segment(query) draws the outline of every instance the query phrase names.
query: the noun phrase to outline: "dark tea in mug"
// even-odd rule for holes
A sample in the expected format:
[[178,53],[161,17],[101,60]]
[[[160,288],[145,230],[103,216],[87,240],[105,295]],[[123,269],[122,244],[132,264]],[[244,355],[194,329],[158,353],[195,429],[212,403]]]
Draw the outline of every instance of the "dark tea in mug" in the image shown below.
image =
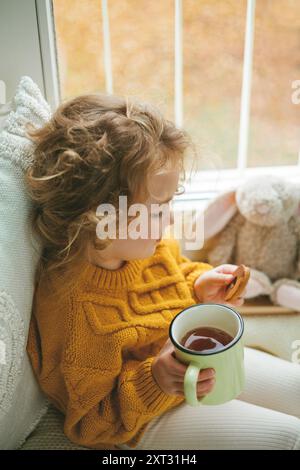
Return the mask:
[[233,337],[226,332],[218,328],[212,327],[199,327],[192,330],[185,334],[181,341],[181,343],[185,348],[199,352],[208,353],[213,353],[218,351],[222,349],[233,340]]

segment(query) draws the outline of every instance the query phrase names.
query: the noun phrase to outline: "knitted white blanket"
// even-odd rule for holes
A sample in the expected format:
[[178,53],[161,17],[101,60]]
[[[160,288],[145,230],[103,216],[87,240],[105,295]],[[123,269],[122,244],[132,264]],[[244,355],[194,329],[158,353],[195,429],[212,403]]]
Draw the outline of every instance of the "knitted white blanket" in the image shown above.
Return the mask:
[[0,218],[1,222],[0,243],[0,357],[0,449],[18,448],[35,426],[46,409],[47,402],[36,383],[26,351],[26,344],[32,304],[34,271],[40,252],[40,246],[32,236],[29,216],[30,206],[23,179],[24,170],[31,162],[32,143],[26,138],[24,124],[28,121],[39,127],[51,117],[50,108],[36,84],[28,77],[24,76],[20,81],[14,97],[10,103],[1,109],[9,113],[4,121],[2,111],[0,137]]

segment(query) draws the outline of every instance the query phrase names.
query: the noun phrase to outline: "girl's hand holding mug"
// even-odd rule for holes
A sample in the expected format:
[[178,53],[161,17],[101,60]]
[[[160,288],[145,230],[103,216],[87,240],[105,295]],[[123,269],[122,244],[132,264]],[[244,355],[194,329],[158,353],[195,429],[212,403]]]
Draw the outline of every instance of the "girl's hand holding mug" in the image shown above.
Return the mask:
[[[175,350],[174,346],[169,338],[152,363],[152,373],[156,382],[159,386],[166,394],[180,396],[184,397],[184,378],[188,366],[180,362],[175,356]],[[214,369],[210,368],[201,370],[198,377],[197,390],[197,397],[200,399],[212,391],[215,383],[215,374]]]
[[[170,337],[152,363],[152,374],[159,387],[167,394],[185,397],[188,403],[193,406],[201,404],[203,398],[206,404],[220,404],[229,401],[239,395],[244,386],[245,378],[244,373],[242,337],[244,329],[243,321],[240,315],[225,304],[240,306],[245,302],[242,296],[250,275],[249,269],[243,265],[238,266],[225,264],[204,272],[194,283],[195,294],[201,303],[187,308],[178,314],[171,323],[169,333]],[[218,329],[224,340],[224,334],[229,335],[229,342],[221,342],[222,346],[221,350],[206,351],[202,349],[191,350],[182,343],[185,334],[193,333],[198,327],[209,327],[208,329]]]

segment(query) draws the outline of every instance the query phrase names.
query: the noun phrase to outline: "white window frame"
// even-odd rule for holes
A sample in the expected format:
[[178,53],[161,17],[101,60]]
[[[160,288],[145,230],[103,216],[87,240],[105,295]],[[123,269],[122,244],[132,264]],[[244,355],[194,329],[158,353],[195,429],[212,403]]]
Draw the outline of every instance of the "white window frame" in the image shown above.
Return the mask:
[[52,0],[35,0],[36,6],[37,20],[40,43],[40,48],[44,82],[45,95],[53,110],[58,106],[61,101],[61,95],[58,63],[57,52],[53,6]]

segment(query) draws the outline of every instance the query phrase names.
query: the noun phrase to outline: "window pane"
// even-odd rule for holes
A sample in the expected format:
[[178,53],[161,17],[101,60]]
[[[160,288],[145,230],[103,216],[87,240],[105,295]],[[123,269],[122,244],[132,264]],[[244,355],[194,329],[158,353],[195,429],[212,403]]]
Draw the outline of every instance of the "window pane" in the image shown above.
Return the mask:
[[292,82],[300,78],[299,72],[300,56],[300,9],[299,0],[261,0],[256,2],[256,30],[254,46],[254,61],[251,118],[251,133],[248,165],[252,167],[257,166],[280,165],[288,165],[297,163],[300,144],[299,125],[299,107],[291,102]]
[[150,101],[159,106],[168,118],[173,119],[173,84],[174,62],[173,15],[173,0],[154,1],[144,0],[119,0],[109,2],[113,72],[114,92],[121,94],[125,94]]
[[[247,0],[183,0],[183,68],[184,126],[199,146],[200,157],[197,169],[235,168],[237,163],[238,139],[246,11]],[[255,23],[254,58],[248,166],[287,165],[297,163],[299,142],[297,115],[299,107],[291,102],[292,81],[298,79],[300,18],[298,0],[257,0]],[[158,105],[167,118],[174,119],[174,1],[124,0],[108,0],[110,23],[113,83],[113,92],[153,102]],[[53,0],[58,48],[58,57],[63,100],[87,92],[105,92],[105,78],[103,60],[103,41],[101,0]]]
[[246,1],[227,0],[207,1],[184,0],[184,125],[203,148],[204,162],[201,158],[201,166],[210,169],[235,167],[237,162],[238,136],[243,57]]
[[[161,2],[150,2],[146,0],[116,0],[108,2],[111,41],[113,84],[113,92],[117,94],[123,94],[152,102],[158,105],[169,119],[173,119],[173,75],[174,71],[173,56],[174,43],[173,38],[173,0],[165,0]],[[64,99],[81,93],[96,92],[105,92],[105,80],[103,60],[103,42],[101,0],[90,0],[86,2],[79,0],[54,0],[54,12],[55,16],[59,63],[62,85],[62,95]]]
[[67,99],[80,94],[92,92],[103,91],[104,87],[103,55],[102,40],[101,1],[97,0],[82,1],[81,0],[53,0],[56,35],[61,92],[62,99]]

